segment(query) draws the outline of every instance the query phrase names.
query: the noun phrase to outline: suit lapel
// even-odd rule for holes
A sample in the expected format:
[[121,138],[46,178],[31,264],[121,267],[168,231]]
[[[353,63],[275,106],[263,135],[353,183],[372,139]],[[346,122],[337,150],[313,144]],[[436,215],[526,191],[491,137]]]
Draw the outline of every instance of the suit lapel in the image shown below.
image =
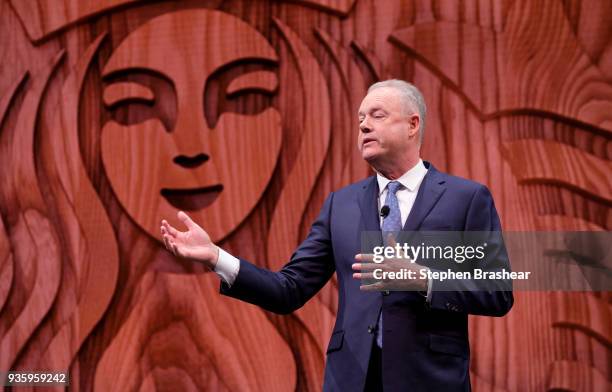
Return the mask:
[[405,231],[417,231],[423,221],[431,211],[446,189],[445,182],[446,182],[442,173],[438,172],[432,164],[428,162],[424,162],[428,167],[428,171],[423,180],[420,187],[414,204],[402,230]]
[[361,212],[361,223],[364,231],[371,232],[378,232],[374,239],[372,234],[368,235],[368,244],[365,244],[362,237],[362,247],[364,244],[367,248],[368,245],[375,246],[382,245],[382,235],[380,227],[380,221],[378,209],[378,196],[379,192],[378,188],[378,184],[376,180],[376,176],[372,176],[361,189],[361,193],[359,196],[359,205]]
[[[444,175],[435,169],[435,168],[430,162],[424,162],[428,170],[421,184],[414,204],[402,230],[405,231],[417,231],[420,227],[423,221],[435,206],[446,189]],[[363,186],[359,198],[359,205],[361,212],[361,223],[364,231],[373,232],[378,232],[378,236],[374,239],[370,234],[368,237],[370,246],[382,245],[382,235],[380,227],[380,220],[378,208],[378,199],[379,191],[376,176],[372,176]],[[406,239],[401,236],[400,242]]]

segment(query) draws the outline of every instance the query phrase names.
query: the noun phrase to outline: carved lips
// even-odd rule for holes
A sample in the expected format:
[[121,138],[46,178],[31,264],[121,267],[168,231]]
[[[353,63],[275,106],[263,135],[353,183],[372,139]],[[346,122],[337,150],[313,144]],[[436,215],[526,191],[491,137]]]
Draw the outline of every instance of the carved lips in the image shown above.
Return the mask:
[[212,204],[223,190],[223,184],[218,184],[214,185],[192,189],[162,189],[160,193],[171,205],[180,210],[191,211],[195,211],[203,209]]

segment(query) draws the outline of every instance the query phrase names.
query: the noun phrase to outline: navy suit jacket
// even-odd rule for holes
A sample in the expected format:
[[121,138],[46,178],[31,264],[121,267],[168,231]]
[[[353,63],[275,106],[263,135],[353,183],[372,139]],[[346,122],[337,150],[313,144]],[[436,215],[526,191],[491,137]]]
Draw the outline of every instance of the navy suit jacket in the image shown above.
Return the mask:
[[[360,282],[351,277],[355,254],[361,253],[361,232],[366,231],[380,231],[378,204],[378,185],[374,176],[329,194],[308,235],[281,271],[273,272],[258,267],[245,260],[240,260],[240,270],[231,288],[222,282],[221,293],[261,306],[268,311],[286,314],[298,309],[321,289],[333,274],[337,273],[339,297],[337,318],[328,347],[324,383],[324,391],[363,391],[374,335],[373,329],[382,310],[384,324],[382,362],[384,391],[430,391],[434,390],[463,391],[470,390],[469,371],[468,314],[502,316],[512,308],[513,298],[510,285],[507,291],[438,291],[435,280],[430,303],[418,292],[364,292],[359,290]],[[426,162],[427,171],[403,230],[501,231],[500,222],[490,193],[484,185],[437,171],[430,163]],[[508,257],[502,242],[488,261],[487,270],[509,269]]]

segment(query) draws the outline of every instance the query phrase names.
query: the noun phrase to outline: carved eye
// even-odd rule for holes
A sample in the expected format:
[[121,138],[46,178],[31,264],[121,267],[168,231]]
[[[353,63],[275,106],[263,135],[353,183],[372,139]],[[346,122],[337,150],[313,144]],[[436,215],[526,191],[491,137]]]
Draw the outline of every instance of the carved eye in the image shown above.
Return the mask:
[[123,125],[131,125],[141,123],[153,118],[158,118],[163,124],[166,130],[171,130],[176,117],[176,96],[171,82],[161,75],[147,70],[127,70],[118,75],[112,75],[106,79],[108,80],[103,90],[103,101],[110,114],[111,119]]
[[273,70],[273,65],[264,63],[235,63],[218,70],[207,81],[205,90],[204,109],[209,128],[214,128],[223,113],[230,112],[248,115],[255,115],[272,106],[272,98],[278,88],[278,76]]
[[241,75],[231,81],[225,92],[229,98],[241,94],[251,92],[256,92],[266,94],[273,94],[276,90],[278,86],[278,80],[276,74],[272,72],[263,70],[265,71],[256,71]]
[[116,107],[118,105],[124,103],[140,103],[151,106],[154,102],[154,92],[148,87],[134,82],[124,81],[122,82],[114,83],[104,89],[103,100],[105,105],[110,108]]

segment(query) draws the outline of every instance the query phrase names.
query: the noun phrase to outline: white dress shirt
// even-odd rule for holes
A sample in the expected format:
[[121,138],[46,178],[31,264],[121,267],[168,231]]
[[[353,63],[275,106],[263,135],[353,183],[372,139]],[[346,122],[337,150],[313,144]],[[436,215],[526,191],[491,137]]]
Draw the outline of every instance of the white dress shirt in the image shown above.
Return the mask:
[[[427,168],[424,166],[423,162],[420,158],[418,163],[396,180],[403,185],[396,193],[400,210],[402,226],[403,227],[410,212],[413,206],[421,183],[427,172]],[[224,282],[231,286],[235,280],[240,268],[240,260],[219,247],[219,256],[214,271]],[[378,208],[379,212],[384,203],[387,193],[387,184],[392,181],[377,173],[377,179],[379,191]],[[431,286],[428,281],[427,294],[427,299],[429,302],[431,295]],[[380,222],[382,226],[382,216]]]
[[219,247],[219,253],[217,263],[215,267],[214,272],[226,283],[230,286],[233,284],[239,271],[240,267],[240,263],[239,259]]
[[[422,160],[419,160],[419,162],[395,181],[399,182],[403,186],[396,191],[400,211],[402,226],[403,227],[413,206],[421,183],[427,172],[427,169],[424,165]],[[378,206],[379,212],[385,202],[388,191],[387,186],[391,181],[377,172],[377,179],[379,191],[379,202]],[[383,218],[381,216],[380,223],[382,227]]]
[[[407,219],[412,209],[421,184],[428,170],[420,158],[419,162],[395,181],[399,182],[402,186],[396,192],[400,213],[402,227],[404,227]],[[391,181],[377,172],[377,179],[379,191],[378,206],[378,210],[380,211],[385,202],[388,191],[387,186]],[[428,303],[431,299],[431,280],[427,281],[427,292],[426,297]],[[384,218],[381,215],[380,222],[381,227]]]

